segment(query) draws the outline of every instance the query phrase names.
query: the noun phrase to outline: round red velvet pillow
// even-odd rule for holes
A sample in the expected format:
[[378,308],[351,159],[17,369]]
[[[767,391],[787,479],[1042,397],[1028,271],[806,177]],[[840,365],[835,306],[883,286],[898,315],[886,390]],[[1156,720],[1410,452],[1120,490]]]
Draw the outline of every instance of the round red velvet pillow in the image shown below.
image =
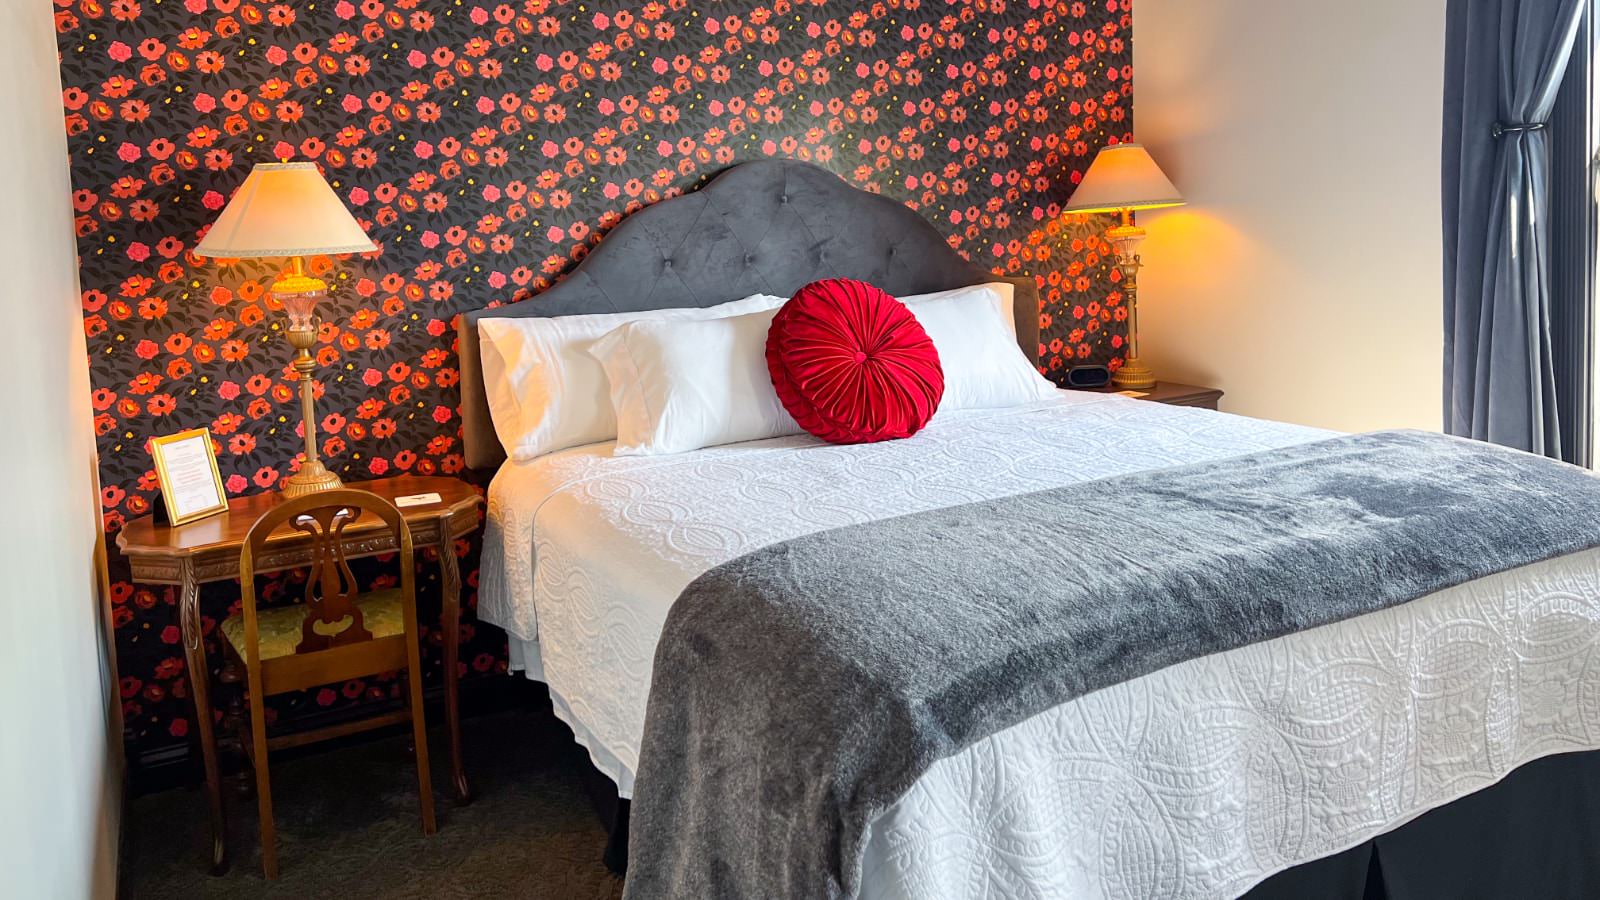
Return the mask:
[[767,336],[766,357],[775,391],[789,414],[808,432],[831,443],[865,443],[908,437],[921,429],[937,410],[945,384],[936,349],[920,324],[902,303],[868,283],[845,279],[830,279],[807,284],[776,313]]

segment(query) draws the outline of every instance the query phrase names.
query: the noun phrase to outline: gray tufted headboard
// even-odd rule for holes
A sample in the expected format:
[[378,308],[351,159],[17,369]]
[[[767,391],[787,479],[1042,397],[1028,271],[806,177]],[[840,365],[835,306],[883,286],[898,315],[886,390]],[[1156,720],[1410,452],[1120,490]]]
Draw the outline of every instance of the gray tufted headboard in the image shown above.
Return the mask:
[[825,169],[795,161],[763,160],[732,166],[698,190],[642,209],[619,223],[563,281],[525,302],[464,313],[457,325],[465,458],[471,468],[493,468],[506,458],[490,420],[480,363],[477,324],[483,318],[539,317],[710,306],[758,293],[788,296],[811,281],[835,276],[865,280],[898,297],[1005,279],[1016,286],[1014,310],[1019,343],[1030,360],[1038,358],[1038,290],[1033,279],[999,277],[962,258],[923,217],[898,202],[854,188]]

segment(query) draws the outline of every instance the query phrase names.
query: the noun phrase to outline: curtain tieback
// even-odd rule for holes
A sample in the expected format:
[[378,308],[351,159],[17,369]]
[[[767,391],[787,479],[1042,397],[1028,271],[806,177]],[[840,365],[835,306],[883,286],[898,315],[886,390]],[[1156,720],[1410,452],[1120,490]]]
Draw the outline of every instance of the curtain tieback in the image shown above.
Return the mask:
[[1545,130],[1547,122],[1515,123],[1496,122],[1492,129],[1492,136],[1497,139],[1508,134],[1518,134]]

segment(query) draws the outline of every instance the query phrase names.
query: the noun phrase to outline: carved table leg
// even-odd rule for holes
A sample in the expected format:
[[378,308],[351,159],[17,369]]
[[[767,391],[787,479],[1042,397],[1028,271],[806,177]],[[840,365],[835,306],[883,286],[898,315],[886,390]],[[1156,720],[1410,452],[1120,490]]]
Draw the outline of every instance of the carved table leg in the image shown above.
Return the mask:
[[185,559],[180,564],[180,622],[204,768],[209,809],[210,831],[212,846],[210,872],[218,876],[227,870],[224,814],[216,745],[209,695],[209,670],[203,641],[198,585],[193,560]]
[[471,803],[472,794],[462,761],[458,684],[460,597],[461,587],[458,563],[448,522],[441,522],[438,552],[441,570],[442,616],[444,655],[444,690],[447,727],[449,733],[453,781],[459,805]]
[[219,754],[225,753],[238,762],[238,769],[233,775],[235,793],[242,798],[250,797],[254,789],[254,774],[245,748],[251,745],[252,738],[245,700],[246,671],[224,646],[224,663],[218,678],[220,682],[229,686],[228,697],[219,725],[222,735],[218,742]]

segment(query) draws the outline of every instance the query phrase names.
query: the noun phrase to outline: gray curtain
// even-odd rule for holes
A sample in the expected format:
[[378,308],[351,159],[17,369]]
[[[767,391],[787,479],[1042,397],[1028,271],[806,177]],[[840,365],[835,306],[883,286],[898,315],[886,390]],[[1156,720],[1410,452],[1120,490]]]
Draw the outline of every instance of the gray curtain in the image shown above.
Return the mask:
[[1583,19],[1587,0],[1449,0],[1447,8],[1443,173],[1445,311],[1444,409],[1446,431],[1552,456],[1560,456],[1561,431],[1551,339],[1552,308],[1549,213],[1550,153],[1547,125]]
[[1593,466],[1594,353],[1596,277],[1600,247],[1600,211],[1593,178],[1597,118],[1595,114],[1595,4],[1591,0],[1550,118],[1551,156],[1550,212],[1552,280],[1551,304],[1553,353],[1562,460],[1586,466]]

